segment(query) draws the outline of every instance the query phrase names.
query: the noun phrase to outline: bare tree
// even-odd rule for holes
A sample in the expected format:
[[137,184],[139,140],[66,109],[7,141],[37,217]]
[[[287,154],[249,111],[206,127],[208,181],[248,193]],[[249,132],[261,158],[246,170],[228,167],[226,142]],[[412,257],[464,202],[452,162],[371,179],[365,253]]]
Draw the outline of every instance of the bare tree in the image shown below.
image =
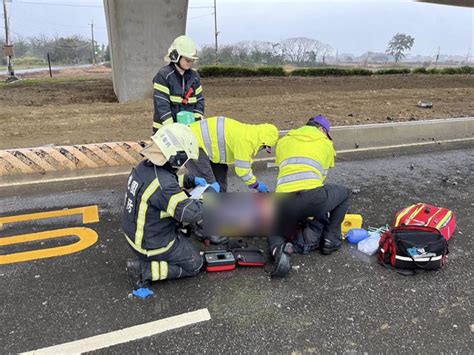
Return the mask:
[[321,48],[321,52],[322,60],[323,65],[326,64],[326,59],[328,55],[329,55],[333,52],[333,48],[330,45],[326,44],[322,44]]
[[303,37],[296,37],[283,40],[280,44],[283,56],[289,61],[298,65],[306,61],[310,61],[310,59],[316,60],[324,44],[317,40],[309,38]]

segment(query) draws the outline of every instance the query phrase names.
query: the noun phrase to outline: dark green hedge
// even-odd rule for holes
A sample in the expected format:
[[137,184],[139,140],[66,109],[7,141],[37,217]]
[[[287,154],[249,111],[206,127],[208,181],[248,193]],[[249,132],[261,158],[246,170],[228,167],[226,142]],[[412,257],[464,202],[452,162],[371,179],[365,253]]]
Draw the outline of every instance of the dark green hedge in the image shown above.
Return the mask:
[[474,67],[466,66],[462,66],[464,67],[460,67],[452,68],[453,67],[445,68],[428,68],[430,69],[419,67],[421,68],[416,68],[412,69],[411,73],[414,74],[443,74],[447,75],[464,74],[474,74]]
[[294,70],[289,74],[292,76],[342,76],[363,75],[372,75],[372,71],[366,69],[358,68],[308,68],[306,69],[298,69]]
[[239,77],[262,76],[285,76],[286,74],[282,67],[260,67],[256,68],[223,66],[201,66],[198,71],[202,77]]
[[359,76],[382,75],[407,74],[444,74],[448,75],[457,74],[474,74],[474,67],[467,66],[455,68],[415,68],[411,70],[407,68],[402,68],[382,69],[374,71],[362,68],[314,68],[296,69],[287,74],[282,67],[254,67],[256,68],[233,66],[203,66],[199,68],[199,72],[202,77],[244,77],[267,76],[283,76],[287,75],[292,76]]
[[426,68],[422,67],[418,68],[414,68],[412,71],[412,74],[429,74]]
[[411,72],[411,70],[407,68],[394,68],[392,69],[384,69],[378,70],[373,73],[376,75],[389,75],[406,74],[410,74]]
[[474,67],[464,66],[463,67],[453,68],[443,68],[439,70],[439,73],[442,74],[446,74],[450,75],[455,74],[474,74]]

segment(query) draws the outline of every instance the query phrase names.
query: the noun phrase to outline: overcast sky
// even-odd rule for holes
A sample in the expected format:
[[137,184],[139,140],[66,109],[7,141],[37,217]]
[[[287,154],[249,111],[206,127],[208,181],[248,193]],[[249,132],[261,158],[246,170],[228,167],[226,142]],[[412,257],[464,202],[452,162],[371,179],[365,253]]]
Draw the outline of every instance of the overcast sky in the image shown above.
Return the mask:
[[[406,33],[416,38],[411,54],[434,55],[439,45],[442,54],[456,54],[465,56],[471,47],[471,57],[474,53],[474,9],[419,3],[406,0],[295,0],[291,1],[263,0],[242,1],[234,0],[217,0],[218,25],[220,33],[219,40],[220,44],[229,44],[244,40],[257,40],[277,42],[282,39],[301,36],[313,38],[329,44],[340,53],[349,53],[360,54],[367,51],[384,51],[390,38],[397,32]],[[100,43],[107,43],[107,34],[102,0],[13,0],[11,12],[11,26],[14,35],[33,36],[42,33],[49,35],[63,35],[78,34],[90,38],[90,22],[94,20],[96,40]],[[213,0],[189,0],[187,34],[196,40],[199,45],[212,44],[214,40]],[[72,5],[70,6],[54,6],[54,4]]]

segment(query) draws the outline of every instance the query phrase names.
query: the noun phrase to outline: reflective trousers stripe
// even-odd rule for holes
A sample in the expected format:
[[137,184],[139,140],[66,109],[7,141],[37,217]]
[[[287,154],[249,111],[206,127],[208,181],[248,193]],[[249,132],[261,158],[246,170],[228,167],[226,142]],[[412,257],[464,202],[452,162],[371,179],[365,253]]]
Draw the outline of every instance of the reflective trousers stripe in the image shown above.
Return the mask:
[[218,143],[220,158],[220,162],[226,162],[226,151],[225,130],[225,118],[223,117],[218,117],[217,122],[217,129]]
[[148,208],[148,199],[156,192],[160,185],[158,179],[154,179],[150,185],[146,189],[143,194],[140,202],[137,220],[137,228],[135,234],[135,243],[137,247],[142,248],[142,242],[146,220],[146,216]]
[[296,173],[287,175],[282,177],[278,179],[277,184],[279,185],[292,182],[311,179],[320,180],[321,180],[321,178],[317,173],[313,172],[303,172],[299,173]]
[[207,120],[201,120],[200,123],[201,131],[206,151],[207,151],[208,156],[211,161],[213,160],[212,146],[211,142],[209,129]]
[[150,257],[166,253],[167,252],[171,249],[175,242],[175,238],[164,247],[156,249],[151,250],[147,250],[137,246],[126,234],[124,234],[126,238],[127,241],[132,248],[141,254],[145,255],[146,257]]
[[168,263],[165,261],[152,261],[151,264],[152,281],[164,280],[167,278],[168,274]]
[[280,169],[284,167],[285,166],[292,164],[298,164],[307,165],[312,167],[319,171],[322,177],[327,176],[327,172],[319,162],[313,159],[305,157],[292,157],[286,159],[282,162],[279,164]]

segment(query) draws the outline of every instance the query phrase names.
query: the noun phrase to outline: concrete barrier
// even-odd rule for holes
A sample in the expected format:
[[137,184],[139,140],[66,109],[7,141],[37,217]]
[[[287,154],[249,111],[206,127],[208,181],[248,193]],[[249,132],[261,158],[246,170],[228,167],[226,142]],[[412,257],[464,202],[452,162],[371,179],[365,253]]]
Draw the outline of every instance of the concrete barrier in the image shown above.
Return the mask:
[[[58,146],[0,150],[0,177],[28,174],[52,174],[56,172],[86,169],[96,169],[112,167],[128,167],[136,164],[141,158],[139,152],[144,142],[113,142],[109,143],[90,144],[67,146]],[[445,119],[400,123],[376,124],[334,127],[332,133],[337,152],[352,152],[392,148],[414,145],[423,145],[449,141],[474,140],[474,117],[464,118]],[[266,153],[261,153],[256,159],[271,160],[274,158]],[[284,136],[288,131],[281,131],[279,135]]]

